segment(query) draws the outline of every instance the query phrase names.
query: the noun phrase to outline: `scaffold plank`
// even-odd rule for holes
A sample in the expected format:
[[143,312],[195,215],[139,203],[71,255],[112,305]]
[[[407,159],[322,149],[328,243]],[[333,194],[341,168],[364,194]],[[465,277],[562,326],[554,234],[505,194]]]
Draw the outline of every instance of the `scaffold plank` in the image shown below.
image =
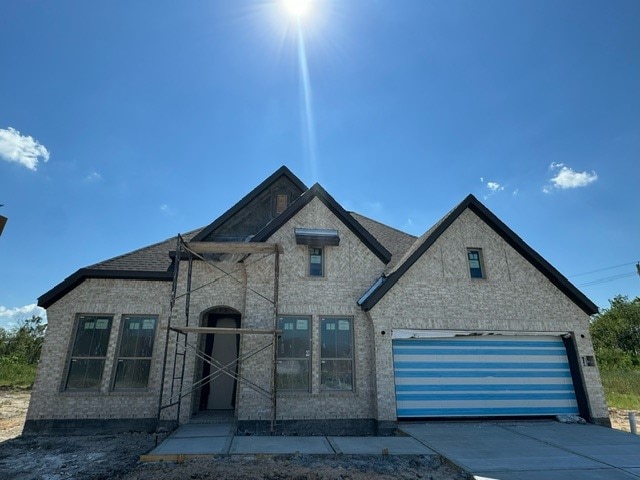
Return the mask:
[[209,253],[213,253],[220,254],[224,253],[235,254],[260,254],[258,253],[271,254],[277,252],[283,253],[282,245],[269,243],[247,242],[187,242],[186,247],[191,251],[202,254]]
[[232,334],[267,334],[271,335],[276,334],[281,334],[282,330],[264,329],[242,328],[205,327],[169,327],[173,330],[183,333],[189,333]]

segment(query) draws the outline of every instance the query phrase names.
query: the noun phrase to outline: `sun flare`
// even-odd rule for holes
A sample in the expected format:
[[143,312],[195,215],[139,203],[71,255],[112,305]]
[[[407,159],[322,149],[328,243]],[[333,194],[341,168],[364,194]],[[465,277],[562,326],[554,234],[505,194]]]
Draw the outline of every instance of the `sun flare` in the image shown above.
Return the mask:
[[299,20],[303,19],[309,15],[311,11],[311,0],[281,0],[281,5],[284,11],[287,15],[293,19]]

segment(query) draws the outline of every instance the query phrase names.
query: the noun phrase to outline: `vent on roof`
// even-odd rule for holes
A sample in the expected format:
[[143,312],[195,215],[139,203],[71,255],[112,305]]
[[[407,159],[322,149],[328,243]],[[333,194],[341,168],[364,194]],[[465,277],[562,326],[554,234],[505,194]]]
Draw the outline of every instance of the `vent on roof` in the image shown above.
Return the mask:
[[276,197],[276,214],[279,214],[285,211],[288,206],[288,195],[286,194],[278,194]]
[[338,230],[328,229],[295,228],[296,243],[299,245],[324,246],[338,246],[340,241]]

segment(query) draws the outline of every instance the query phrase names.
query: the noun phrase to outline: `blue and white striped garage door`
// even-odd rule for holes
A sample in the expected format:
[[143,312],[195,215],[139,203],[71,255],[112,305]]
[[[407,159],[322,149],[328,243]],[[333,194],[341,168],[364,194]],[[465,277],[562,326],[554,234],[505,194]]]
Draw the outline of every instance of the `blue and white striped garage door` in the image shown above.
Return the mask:
[[421,417],[535,416],[545,416],[565,414],[579,414],[565,347],[561,338],[550,336],[460,336],[448,338],[393,339],[393,347],[397,413],[398,418]]

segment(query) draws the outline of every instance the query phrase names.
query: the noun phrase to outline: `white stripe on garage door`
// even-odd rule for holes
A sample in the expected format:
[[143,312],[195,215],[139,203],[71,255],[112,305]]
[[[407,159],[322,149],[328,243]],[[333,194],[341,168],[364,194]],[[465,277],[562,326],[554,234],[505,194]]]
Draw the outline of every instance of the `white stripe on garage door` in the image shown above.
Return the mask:
[[545,416],[567,414],[579,414],[565,347],[560,337],[546,336],[502,336],[496,335],[443,338],[393,339],[393,347],[397,413],[398,418],[421,417],[535,416]]

